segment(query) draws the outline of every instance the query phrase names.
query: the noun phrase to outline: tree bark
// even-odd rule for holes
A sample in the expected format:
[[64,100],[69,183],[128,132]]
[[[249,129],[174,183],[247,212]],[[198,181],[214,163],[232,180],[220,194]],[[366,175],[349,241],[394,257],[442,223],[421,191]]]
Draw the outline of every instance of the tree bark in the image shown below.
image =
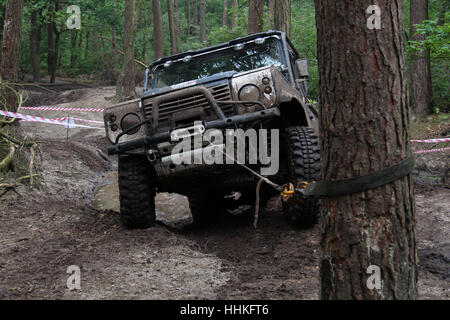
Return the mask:
[[205,43],[206,41],[206,0],[200,0],[200,41],[201,43]]
[[[2,49],[1,63],[0,66],[1,82],[18,83],[19,56],[20,50],[21,32],[22,20],[23,0],[7,0],[6,7],[3,30]],[[15,93],[11,89],[6,89],[0,93],[3,97],[5,104],[6,110],[17,111],[17,98]],[[11,88],[15,88],[14,84]]]
[[231,29],[233,29],[237,27],[237,11],[239,7],[239,1],[237,0],[232,0],[232,8],[231,21],[230,25]]
[[[134,8],[135,0],[125,0],[125,8],[124,43],[124,51],[125,53],[123,65],[123,94],[125,98],[134,98],[135,94],[135,78],[134,55],[134,15],[135,13]],[[139,0],[140,2],[143,0]]]
[[152,0],[153,21],[154,31],[154,49],[155,59],[159,59],[159,58],[163,57],[164,53],[163,52],[163,45],[162,22],[162,15],[160,3],[160,0]]
[[228,13],[227,10],[228,4],[228,0],[224,0],[223,3],[223,8],[222,23],[222,27],[226,27],[227,25],[227,17]]
[[[412,110],[418,115],[424,115],[430,113],[432,110],[432,91],[431,74],[430,53],[427,49],[424,54],[413,54],[411,58],[411,102]],[[411,0],[410,5],[410,35],[411,41],[420,41],[425,39],[425,36],[421,35],[415,35],[416,31],[416,24],[421,24],[423,21],[428,19],[428,0]]]
[[263,26],[264,22],[263,18],[264,4],[264,0],[249,0],[248,19],[248,32],[249,34],[261,32],[263,31]]
[[33,74],[33,82],[41,82],[40,71],[40,58],[39,54],[40,40],[40,27],[38,21],[39,17],[39,13],[36,9],[31,12],[31,23],[30,42],[30,46],[31,58]]
[[[381,8],[382,28],[370,30],[367,26],[367,0],[344,0],[338,1],[316,0],[316,16],[318,35],[319,80],[320,92],[320,128],[322,167],[322,179],[326,181],[347,179],[369,174],[399,163],[411,154],[410,146],[405,43],[403,0],[380,0],[375,3]],[[408,175],[390,184],[364,192],[344,196],[323,198],[321,210],[320,295],[322,299],[415,299],[417,295],[417,264],[416,225],[412,176]],[[381,289],[369,289],[367,284],[369,279],[368,266],[380,267]]]
[[274,21],[275,29],[286,33],[288,37],[290,37],[291,21],[291,0],[276,0],[278,1],[274,1]]

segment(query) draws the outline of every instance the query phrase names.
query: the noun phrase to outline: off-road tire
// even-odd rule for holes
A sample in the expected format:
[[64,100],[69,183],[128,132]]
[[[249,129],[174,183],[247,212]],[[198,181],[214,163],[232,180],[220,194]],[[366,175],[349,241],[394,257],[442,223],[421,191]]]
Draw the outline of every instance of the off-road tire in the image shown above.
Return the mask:
[[[308,182],[320,180],[320,150],[318,138],[311,128],[296,126],[294,127],[288,127],[285,131],[284,139],[286,150],[288,170],[288,179],[295,185],[302,181]],[[283,202],[283,209],[285,216],[291,224],[297,227],[310,227],[316,223],[319,215],[319,197],[313,197],[306,199],[302,199],[297,196],[295,196],[287,202]]]
[[119,183],[120,205],[120,216],[121,222],[126,228],[133,229],[142,229],[152,227],[155,223],[155,203],[156,189],[152,182],[152,168],[147,159],[143,156],[129,155],[131,156],[119,156]]

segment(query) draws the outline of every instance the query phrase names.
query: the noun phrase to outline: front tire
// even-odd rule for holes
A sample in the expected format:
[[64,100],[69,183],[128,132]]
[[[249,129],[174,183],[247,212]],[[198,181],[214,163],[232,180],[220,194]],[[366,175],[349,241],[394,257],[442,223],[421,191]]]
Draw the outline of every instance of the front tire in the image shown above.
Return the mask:
[[[311,128],[296,126],[285,129],[285,144],[287,152],[288,168],[288,175],[289,181],[296,185],[300,182],[304,181],[309,182],[320,180],[320,150],[318,138]],[[283,211],[288,221],[293,225],[297,227],[310,227],[316,223],[319,215],[319,197],[311,197],[306,199],[302,199],[298,196],[294,196],[287,202],[283,202]]]
[[143,156],[129,155],[131,156],[119,156],[119,184],[120,206],[120,216],[123,226],[130,229],[143,229],[151,227],[155,224],[155,203],[156,189],[152,181],[153,175],[152,176],[153,169],[147,159]]

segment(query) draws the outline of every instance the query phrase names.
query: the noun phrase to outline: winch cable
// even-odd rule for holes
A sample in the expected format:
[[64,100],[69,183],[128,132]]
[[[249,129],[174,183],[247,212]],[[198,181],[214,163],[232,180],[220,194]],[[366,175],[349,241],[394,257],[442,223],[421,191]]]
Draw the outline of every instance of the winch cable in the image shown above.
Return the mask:
[[254,221],[253,225],[256,229],[259,216],[260,191],[260,189],[264,181],[266,183],[269,185],[279,192],[280,192],[282,197],[284,198],[288,195],[284,193],[287,192],[291,194],[293,186],[292,184],[287,184],[286,186],[282,186],[275,183],[255,171],[246,165],[239,162],[238,160],[231,157],[227,154],[221,150],[220,146],[214,144],[204,135],[204,139],[212,145],[214,146],[214,150],[218,151],[227,158],[233,161],[236,161],[236,163],[245,169],[258,178],[259,178],[256,189],[256,197],[255,206]]
[[302,198],[314,196],[341,196],[349,194],[363,192],[370,189],[374,189],[393,182],[410,174],[414,168],[415,162],[415,158],[412,154],[406,159],[390,167],[376,171],[370,174],[348,179],[340,180],[312,182],[300,181],[296,187],[291,183],[280,185],[273,182],[237,160],[224,153],[218,145],[214,145],[209,139],[204,136],[204,138],[226,157],[244,168],[259,179],[256,189],[256,198],[254,220],[254,226],[256,229],[259,213],[260,191],[263,181],[281,193],[282,201],[287,202],[291,200],[293,196],[297,194]]

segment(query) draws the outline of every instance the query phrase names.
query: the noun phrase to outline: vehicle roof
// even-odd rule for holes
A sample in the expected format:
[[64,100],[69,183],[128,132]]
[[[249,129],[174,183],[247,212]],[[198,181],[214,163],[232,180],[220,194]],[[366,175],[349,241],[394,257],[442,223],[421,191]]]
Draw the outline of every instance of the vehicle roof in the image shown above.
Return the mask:
[[169,56],[163,57],[154,61],[147,67],[151,69],[155,66],[164,63],[168,61],[175,60],[182,58],[187,55],[195,55],[222,48],[225,48],[236,44],[245,41],[249,41],[261,37],[273,35],[277,35],[282,37],[285,37],[287,41],[293,49],[298,58],[299,56],[295,48],[290,41],[286,36],[284,32],[275,30],[269,30],[271,31],[257,33],[237,38],[227,42],[212,46],[196,50],[189,50],[185,52]]

